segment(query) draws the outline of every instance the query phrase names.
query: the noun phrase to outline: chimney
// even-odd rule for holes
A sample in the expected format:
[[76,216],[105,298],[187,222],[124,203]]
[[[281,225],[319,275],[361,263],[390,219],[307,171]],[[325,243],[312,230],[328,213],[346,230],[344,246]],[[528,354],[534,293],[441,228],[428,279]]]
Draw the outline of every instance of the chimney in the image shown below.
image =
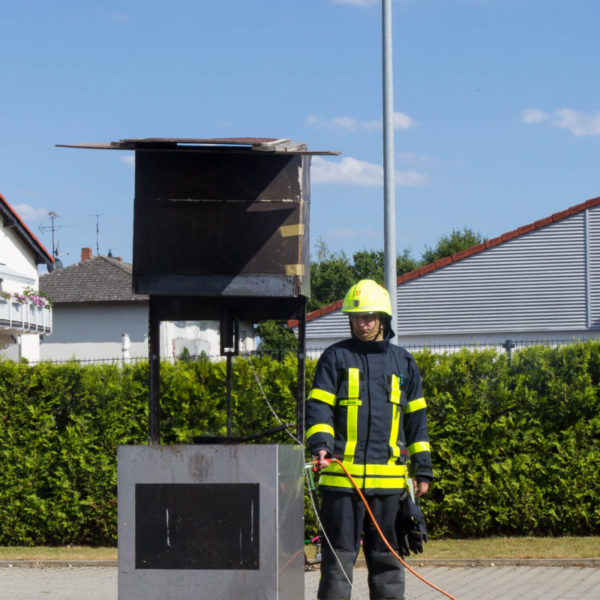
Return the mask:
[[90,248],[82,248],[81,251],[81,262],[91,259],[93,255],[92,253],[92,249]]

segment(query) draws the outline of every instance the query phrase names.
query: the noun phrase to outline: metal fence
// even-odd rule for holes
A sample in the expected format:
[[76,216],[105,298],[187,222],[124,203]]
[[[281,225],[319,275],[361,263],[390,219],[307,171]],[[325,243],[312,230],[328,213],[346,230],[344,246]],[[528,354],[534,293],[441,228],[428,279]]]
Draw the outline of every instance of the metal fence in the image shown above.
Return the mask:
[[[441,354],[454,353],[465,349],[475,351],[486,349],[492,349],[500,353],[506,353],[510,358],[514,352],[526,347],[541,345],[549,347],[555,347],[581,343],[591,339],[600,339],[600,337],[588,338],[540,339],[536,340],[524,339],[508,339],[500,342],[439,344],[400,344],[407,350],[412,353],[427,351]],[[113,364],[122,366],[147,361],[147,355],[127,358],[120,357],[106,358],[84,358],[74,357],[62,360],[52,359],[43,359],[38,362],[61,364],[77,363],[83,365]],[[241,352],[239,357],[256,357],[269,356],[274,359],[280,361],[288,354],[296,355],[296,351],[283,349],[259,349],[249,352]],[[161,360],[173,364],[190,361],[207,360],[214,362],[224,361],[225,357],[217,354],[209,355],[204,353],[200,355],[191,355],[177,358],[172,356],[162,357]],[[327,346],[320,347],[310,347],[306,349],[306,357],[310,359],[318,359]],[[37,362],[27,361],[29,365],[38,364]]]

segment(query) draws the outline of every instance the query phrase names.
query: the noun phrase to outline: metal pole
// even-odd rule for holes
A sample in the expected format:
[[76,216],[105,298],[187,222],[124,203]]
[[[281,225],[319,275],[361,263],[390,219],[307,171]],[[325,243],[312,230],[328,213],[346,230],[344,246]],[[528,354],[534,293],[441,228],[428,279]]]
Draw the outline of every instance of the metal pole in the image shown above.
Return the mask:
[[156,314],[155,299],[150,295],[149,304],[149,331],[148,333],[149,341],[149,424],[148,439],[149,445],[160,445],[160,400],[159,396],[160,380],[160,322]]
[[297,371],[296,428],[296,436],[298,441],[302,444],[304,443],[305,415],[304,405],[305,401],[305,374],[306,352],[306,338],[305,334],[306,328],[306,299],[302,296],[302,308],[299,317],[297,358],[298,356]]
[[[397,304],[396,245],[394,159],[393,93],[392,38],[391,24],[392,18],[391,0],[382,0],[383,80],[383,121],[384,163],[384,254],[385,286],[389,293],[392,305],[392,328],[397,332]],[[392,339],[397,344],[397,337]]]
[[232,429],[232,406],[231,402],[232,384],[232,354],[228,353],[226,357],[226,398],[227,420],[226,426],[227,428],[227,437],[231,437]]

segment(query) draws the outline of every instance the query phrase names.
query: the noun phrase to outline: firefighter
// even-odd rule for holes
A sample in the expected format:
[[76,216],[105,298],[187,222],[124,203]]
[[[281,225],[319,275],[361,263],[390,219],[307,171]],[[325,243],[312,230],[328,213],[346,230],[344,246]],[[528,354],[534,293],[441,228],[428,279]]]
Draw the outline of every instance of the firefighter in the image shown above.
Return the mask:
[[350,288],[343,301],[342,312],[349,316],[351,337],[327,348],[318,361],[312,389],[306,405],[307,444],[320,471],[319,488],[321,496],[320,516],[324,531],[332,547],[324,539],[318,600],[344,600],[350,598],[353,567],[359,552],[363,532],[363,548],[369,573],[368,581],[371,600],[400,600],[404,599],[405,575],[402,565],[389,551],[366,515],[366,510],[340,466],[328,459],[334,457],[342,461],[367,497],[370,507],[384,534],[394,548],[398,548],[395,523],[401,502],[406,498],[409,480],[418,497],[428,491],[432,473],[426,413],[420,374],[414,358],[403,348],[390,343],[392,337],[390,296],[385,289],[372,280],[361,280]]

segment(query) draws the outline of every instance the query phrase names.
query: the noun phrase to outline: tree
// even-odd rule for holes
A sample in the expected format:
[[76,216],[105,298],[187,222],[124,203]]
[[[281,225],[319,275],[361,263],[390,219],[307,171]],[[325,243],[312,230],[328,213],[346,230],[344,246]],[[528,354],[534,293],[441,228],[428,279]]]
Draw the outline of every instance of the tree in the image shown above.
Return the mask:
[[404,248],[403,253],[397,256],[397,269],[396,267],[397,275],[400,276],[416,269],[420,266],[420,262],[412,257],[410,249]]
[[434,248],[426,247],[425,251],[422,256],[422,264],[428,264],[436,261],[436,260],[450,256],[455,253],[481,243],[486,240],[480,233],[474,232],[469,228],[464,226],[462,230],[458,229],[453,229],[451,235],[440,237]]
[[287,328],[285,322],[280,320],[269,320],[258,323],[255,330],[256,334],[259,338],[258,350],[267,351],[275,350],[292,351],[297,351],[297,339],[295,335],[291,330]]
[[311,262],[310,268],[311,278],[311,297],[308,301],[307,309],[309,312],[337,300],[342,297],[354,282],[354,275],[351,263],[344,252],[332,253],[327,246],[325,241],[320,238],[317,241],[317,262]]
[[[353,259],[353,264],[354,282],[363,279],[373,279],[379,283],[383,283],[385,278],[384,252],[381,250],[365,250],[354,252]],[[402,253],[397,256],[396,269],[396,273],[398,276],[418,268],[419,262],[413,258],[409,249],[405,248]]]
[[381,284],[384,280],[384,255],[383,251],[374,251],[364,249],[353,254],[353,263],[352,267],[353,275],[353,283],[362,279],[372,279]]

